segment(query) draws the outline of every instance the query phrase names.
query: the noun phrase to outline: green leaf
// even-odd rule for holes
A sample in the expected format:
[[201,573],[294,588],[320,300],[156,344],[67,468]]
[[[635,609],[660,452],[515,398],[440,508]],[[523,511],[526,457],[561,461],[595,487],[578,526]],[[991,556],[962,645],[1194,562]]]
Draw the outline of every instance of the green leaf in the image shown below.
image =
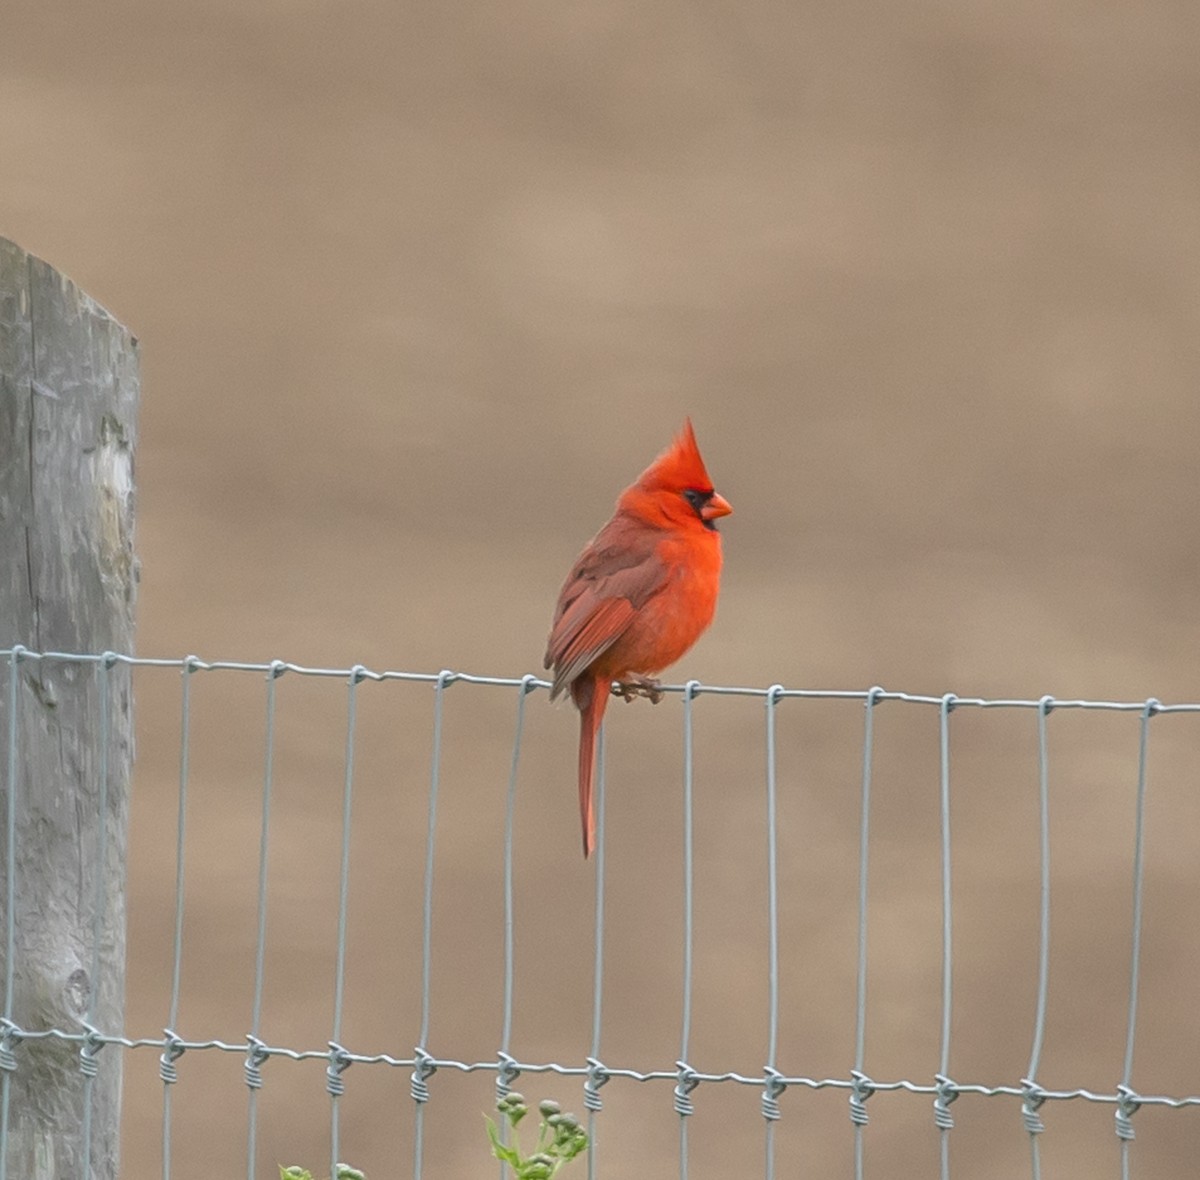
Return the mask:
[[493,1119],[485,1117],[488,1135],[491,1142],[493,1153],[497,1159],[508,1163],[516,1170],[522,1162],[519,1152],[516,1147],[510,1147],[504,1144],[500,1139],[497,1127]]

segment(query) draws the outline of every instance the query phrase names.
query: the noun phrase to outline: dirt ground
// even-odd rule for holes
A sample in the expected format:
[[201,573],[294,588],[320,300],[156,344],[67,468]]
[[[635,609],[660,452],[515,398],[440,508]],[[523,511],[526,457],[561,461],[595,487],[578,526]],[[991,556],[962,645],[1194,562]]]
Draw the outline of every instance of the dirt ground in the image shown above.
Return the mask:
[[[1200,412],[1200,28],[1179,3],[845,3],[520,0],[507,6],[123,1],[74,9],[8,0],[0,36],[0,232],[64,270],[138,334],[144,353],[139,454],[140,654],[516,676],[537,670],[559,580],[614,498],[691,414],[716,487],[730,500],[723,596],[714,628],[672,675],[717,684],[1112,700],[1194,701]],[[1038,749],[1035,711],[959,709],[949,717],[954,883],[953,1078],[986,1086],[1019,1085],[1031,1065],[1038,950]],[[1122,1077],[1127,1028],[1138,713],[1055,711],[1048,720],[1053,909],[1042,1085],[1112,1094]],[[862,703],[785,701],[778,707],[780,1070],[813,1078],[846,1078],[854,1064]],[[682,702],[611,711],[602,1057],[612,1067],[671,1071],[680,1053],[682,984]],[[430,685],[360,687],[342,1042],[355,1052],[410,1056],[421,1026],[421,905],[434,698]],[[765,707],[761,699],[701,695],[696,704],[694,1067],[760,1076],[768,1049]],[[929,1085],[941,1065],[941,934],[939,708],[887,701],[876,709],[865,1072]],[[251,1027],[266,684],[259,674],[202,673],[194,680],[180,1035],[240,1042]],[[459,684],[446,691],[435,876],[429,1052],[467,1062],[495,1060],[502,1028],[502,836],[517,692]],[[278,681],[262,1038],[318,1051],[332,1038],[346,686],[289,675]],[[514,1056],[580,1066],[592,1050],[594,866],[579,858],[573,777],[576,718],[538,692],[528,699],[517,796]],[[1198,1095],[1199,716],[1171,715],[1150,722],[1142,985],[1132,1083],[1147,1095]],[[169,1008],[179,750],[179,675],[139,672],[138,762],[132,828],[128,1034],[160,1037]],[[185,1054],[172,1104],[173,1180],[246,1174],[246,1094],[238,1053]],[[376,1180],[411,1175],[414,1128],[407,1069],[359,1064],[344,1074],[340,1152]],[[605,1177],[678,1175],[672,1083],[616,1080],[604,1088],[597,1162]],[[322,1062],[270,1061],[259,1099],[257,1177],[284,1161],[327,1166],[330,1118]],[[701,1086],[688,1133],[692,1179],[762,1172],[759,1090],[729,1082]],[[439,1071],[425,1123],[425,1180],[491,1174],[482,1127],[493,1075]],[[844,1090],[793,1088],[781,1097],[776,1176],[849,1176],[853,1139]],[[953,1174],[987,1180],[1029,1174],[1018,1099],[964,1095],[954,1106]],[[932,1175],[940,1151],[929,1095],[875,1095],[864,1139],[868,1177]],[[1044,1106],[1043,1174],[1066,1180],[1117,1174],[1112,1105],[1078,1100]],[[160,1175],[162,1098],[155,1051],[126,1054],[125,1175]],[[1200,1154],[1200,1110],[1146,1106],[1135,1117],[1137,1174],[1190,1177]],[[582,1110],[580,1080],[541,1075],[520,1086]]]

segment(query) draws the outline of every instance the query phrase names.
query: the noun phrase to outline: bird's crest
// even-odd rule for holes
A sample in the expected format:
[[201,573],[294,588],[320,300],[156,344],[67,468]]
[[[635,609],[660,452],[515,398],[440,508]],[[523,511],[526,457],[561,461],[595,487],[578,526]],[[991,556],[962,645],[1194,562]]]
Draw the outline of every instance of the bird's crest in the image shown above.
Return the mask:
[[637,482],[643,489],[663,488],[675,491],[690,489],[701,491],[711,491],[713,487],[697,445],[690,418],[685,418],[682,429],[672,442],[641,475]]

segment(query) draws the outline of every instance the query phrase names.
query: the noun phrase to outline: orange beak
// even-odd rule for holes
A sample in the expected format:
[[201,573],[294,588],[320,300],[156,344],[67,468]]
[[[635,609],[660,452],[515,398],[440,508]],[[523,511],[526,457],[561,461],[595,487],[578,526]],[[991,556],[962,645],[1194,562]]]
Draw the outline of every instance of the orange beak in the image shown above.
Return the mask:
[[720,495],[714,492],[712,496],[701,510],[700,514],[703,520],[710,521],[731,514],[733,510],[731,504]]

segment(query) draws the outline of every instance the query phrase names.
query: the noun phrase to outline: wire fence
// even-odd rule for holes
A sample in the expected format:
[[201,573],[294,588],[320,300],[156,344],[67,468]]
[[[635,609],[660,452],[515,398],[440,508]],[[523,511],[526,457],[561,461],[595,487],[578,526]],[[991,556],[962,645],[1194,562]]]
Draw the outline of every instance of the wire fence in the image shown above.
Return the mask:
[[[551,1074],[581,1080],[589,1134],[588,1177],[601,1175],[602,1150],[596,1147],[604,1086],[613,1081],[669,1086],[678,1124],[677,1175],[690,1175],[689,1123],[700,1097],[712,1087],[746,1087],[759,1092],[762,1129],[761,1173],[768,1179],[798,1172],[793,1163],[777,1160],[776,1130],[785,1111],[788,1090],[844,1091],[848,1106],[854,1180],[864,1180],[870,1099],[898,1090],[929,1099],[943,1180],[952,1175],[950,1150],[957,1098],[972,1095],[1010,1101],[1028,1139],[1028,1175],[1042,1177],[1040,1146],[1047,1104],[1089,1102],[1112,1110],[1122,1180],[1131,1175],[1135,1114],[1143,1107],[1174,1109],[1200,1106],[1200,1094],[1142,1093],[1132,1085],[1141,988],[1145,824],[1148,750],[1156,718],[1200,712],[1200,703],[926,695],[883,690],[835,691],[702,684],[696,680],[664,687],[682,703],[682,960],[680,964],[678,1057],[658,1068],[638,1070],[604,1058],[606,929],[605,753],[601,741],[597,771],[599,844],[595,859],[590,1050],[582,1061],[524,1060],[513,1054],[515,879],[522,866],[514,852],[515,804],[526,740],[527,701],[549,684],[536,676],[490,677],[446,670],[433,673],[305,666],[276,659],[266,663],[132,657],[127,654],[39,652],[17,647],[0,651],[9,683],[5,762],[6,897],[13,899],[22,887],[15,874],[19,741],[17,684],[22,664],[43,661],[91,667],[106,701],[113,679],[137,669],[175,670],[182,679],[170,979],[162,1034],[134,1036],[83,1021],[80,1028],[22,1028],[13,1012],[15,905],[5,907],[4,1017],[0,1021],[0,1180],[7,1180],[5,1138],[10,1117],[10,1084],[29,1046],[48,1039],[76,1046],[85,1086],[104,1047],[158,1052],[162,1094],[162,1180],[172,1178],[173,1094],[186,1058],[199,1053],[241,1056],[247,1095],[246,1175],[253,1180],[258,1159],[258,1103],[266,1064],[275,1060],[324,1062],[330,1169],[346,1155],[340,1111],[350,1066],[382,1066],[407,1072],[413,1106],[412,1177],[426,1175],[425,1113],[436,1093],[438,1072],[493,1074],[497,1096],[508,1094],[522,1075]],[[1068,711],[1134,714],[1138,724],[1124,1057],[1112,1088],[1049,1088],[1041,1080],[1051,951],[1051,854],[1049,729],[1052,715]],[[1025,1075],[983,1083],[952,1077],[955,912],[951,820],[953,718],[970,710],[1021,710],[1036,723],[1039,904],[1035,1010]],[[817,1077],[787,1072],[780,1058],[780,893],[778,717],[788,701],[831,701],[861,710],[861,781],[859,802],[853,1063],[844,1076]],[[428,685],[433,691],[432,750],[427,787],[423,885],[420,896],[420,1006],[415,1049],[405,1054],[354,1051],[344,1043],[346,952],[360,686],[389,681]],[[226,1039],[189,1039],[179,1034],[194,683],[198,677],[224,673],[262,677],[265,686],[265,737],[258,850],[253,997],[249,1032]],[[761,700],[765,770],[760,799],[765,811],[767,1021],[760,1048],[763,1068],[749,1072],[700,1070],[693,1063],[693,993],[698,978],[695,951],[695,704],[700,697]],[[939,1066],[932,1077],[871,1077],[866,1049],[872,838],[872,788],[876,770],[876,717],[882,705],[932,711],[938,726],[941,946]],[[502,850],[503,929],[502,1010],[497,1050],[472,1061],[439,1056],[430,1041],[435,884],[446,693],[454,685],[479,686],[511,694],[511,741]],[[342,685],[345,733],[340,825],[335,972],[328,1041],[320,1045],[283,1045],[265,1039],[263,1015],[278,686],[283,677],[315,678]]]

